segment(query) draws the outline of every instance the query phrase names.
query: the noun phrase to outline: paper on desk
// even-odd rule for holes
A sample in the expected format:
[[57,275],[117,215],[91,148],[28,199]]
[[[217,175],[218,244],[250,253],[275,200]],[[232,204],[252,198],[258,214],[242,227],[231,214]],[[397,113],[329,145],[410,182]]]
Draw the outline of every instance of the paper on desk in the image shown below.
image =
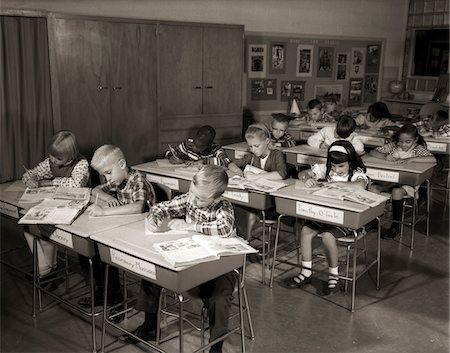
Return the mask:
[[144,227],[144,232],[145,236],[151,236],[172,235],[184,235],[189,234],[189,232],[184,230],[180,230],[170,229],[168,226],[168,221],[164,221],[160,228],[160,232],[153,232],[148,229],[147,224],[148,223],[147,218],[145,218]]
[[156,160],[158,167],[174,167],[174,165],[170,163],[170,161],[166,159],[158,159]]
[[23,191],[24,189],[24,184],[21,180],[17,180],[10,184],[5,190],[5,192],[14,192]]

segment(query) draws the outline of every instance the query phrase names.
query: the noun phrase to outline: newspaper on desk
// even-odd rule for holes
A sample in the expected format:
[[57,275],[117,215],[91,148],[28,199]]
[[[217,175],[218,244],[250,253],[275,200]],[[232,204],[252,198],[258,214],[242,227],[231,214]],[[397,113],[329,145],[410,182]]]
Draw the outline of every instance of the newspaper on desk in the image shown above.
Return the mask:
[[78,200],[89,200],[90,194],[90,188],[84,187],[77,188],[72,187],[54,186],[47,186],[49,187],[29,188],[27,187],[19,201],[25,203],[34,203],[39,202],[45,199],[55,199]]
[[374,207],[388,200],[389,198],[383,195],[378,194],[368,191],[348,186],[340,186],[330,183],[323,186],[318,190],[313,192],[314,195],[319,196],[354,202],[358,203],[363,204],[370,207]]
[[285,183],[269,180],[264,179],[260,179],[251,181],[243,177],[239,176],[234,176],[229,179],[228,187],[232,188],[254,190],[263,192],[268,193],[273,192],[282,188],[286,186]]

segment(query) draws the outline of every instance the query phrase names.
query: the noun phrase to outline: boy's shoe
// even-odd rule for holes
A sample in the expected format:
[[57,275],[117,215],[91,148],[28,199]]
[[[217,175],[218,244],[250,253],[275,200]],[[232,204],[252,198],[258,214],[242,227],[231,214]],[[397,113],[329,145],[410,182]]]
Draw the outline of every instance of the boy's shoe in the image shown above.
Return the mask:
[[[143,323],[135,329],[131,333],[144,341],[155,341],[156,339],[156,327],[155,329],[151,329],[147,327],[145,327]],[[119,339],[125,342],[131,343],[135,343],[140,342],[131,336],[124,334],[126,335],[121,335]]]
[[339,282],[339,278],[335,277],[329,277],[327,283],[327,287],[325,288],[324,295],[331,295],[336,293],[340,291]]
[[[121,292],[119,292],[115,294],[109,294],[108,297],[108,306],[111,306],[119,303],[123,301],[123,296]],[[91,307],[91,296],[89,295],[79,299],[78,304],[83,307]],[[95,306],[103,306],[104,303],[103,294],[96,292],[94,295],[94,300]]]
[[112,323],[117,324],[123,321],[125,317],[125,313],[118,314],[120,312],[124,309],[122,305],[119,306],[109,311],[109,316],[110,316],[114,315],[116,316],[114,316],[109,319]]
[[213,353],[222,353],[222,351],[223,341],[220,341],[211,346],[210,351],[208,352]]
[[382,229],[382,231],[381,238],[386,239],[394,239],[400,232],[400,231],[399,227],[391,227],[388,229]]

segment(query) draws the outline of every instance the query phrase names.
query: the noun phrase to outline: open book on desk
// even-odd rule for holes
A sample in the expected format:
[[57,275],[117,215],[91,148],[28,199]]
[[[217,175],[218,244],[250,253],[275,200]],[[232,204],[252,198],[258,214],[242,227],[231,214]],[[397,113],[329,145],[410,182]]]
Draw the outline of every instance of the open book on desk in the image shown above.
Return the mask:
[[29,209],[23,217],[19,220],[18,224],[71,224],[87,205],[90,200],[73,200],[51,199],[44,199],[42,202]]
[[389,198],[383,195],[378,194],[368,191],[348,186],[348,187],[337,186],[330,183],[323,186],[318,190],[313,192],[313,195],[337,199],[349,201],[358,203],[363,204],[370,207],[374,207],[388,200]]
[[257,250],[248,245],[244,240],[238,237],[223,238],[218,236],[194,235],[193,236],[165,242],[155,243],[154,247],[173,267],[180,267],[194,264],[204,262],[216,260],[223,256],[253,253],[257,253]]
[[262,179],[254,180],[250,181],[243,177],[239,176],[234,176],[228,180],[228,187],[232,188],[254,190],[263,192],[268,193],[273,192],[282,188],[286,186],[286,184],[282,182],[279,182],[271,180]]
[[45,199],[54,199],[77,200],[89,200],[90,196],[90,188],[84,187],[79,188],[75,187],[62,187],[50,186],[48,187],[30,188],[26,188],[19,202],[30,203],[34,203],[39,202]]

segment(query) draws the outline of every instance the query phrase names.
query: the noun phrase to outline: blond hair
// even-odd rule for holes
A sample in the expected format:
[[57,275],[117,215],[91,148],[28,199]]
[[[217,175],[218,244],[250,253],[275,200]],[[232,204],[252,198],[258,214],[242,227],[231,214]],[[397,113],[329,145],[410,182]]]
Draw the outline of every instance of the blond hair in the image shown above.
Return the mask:
[[266,125],[262,123],[257,123],[250,125],[247,129],[245,133],[245,138],[252,138],[257,137],[262,140],[270,137],[270,132]]
[[63,130],[56,133],[51,139],[48,146],[48,154],[61,160],[65,163],[73,160],[79,155],[79,151],[77,145],[75,135],[69,131]]
[[217,198],[218,196],[222,195],[227,187],[228,183],[228,176],[224,167],[213,165],[205,165],[194,175],[193,180],[193,184],[197,187],[207,190],[210,190],[213,198]]
[[91,161],[91,166],[96,170],[102,170],[114,163],[120,161],[121,159],[125,160],[124,154],[120,148],[116,146],[112,145],[103,145],[95,151]]

